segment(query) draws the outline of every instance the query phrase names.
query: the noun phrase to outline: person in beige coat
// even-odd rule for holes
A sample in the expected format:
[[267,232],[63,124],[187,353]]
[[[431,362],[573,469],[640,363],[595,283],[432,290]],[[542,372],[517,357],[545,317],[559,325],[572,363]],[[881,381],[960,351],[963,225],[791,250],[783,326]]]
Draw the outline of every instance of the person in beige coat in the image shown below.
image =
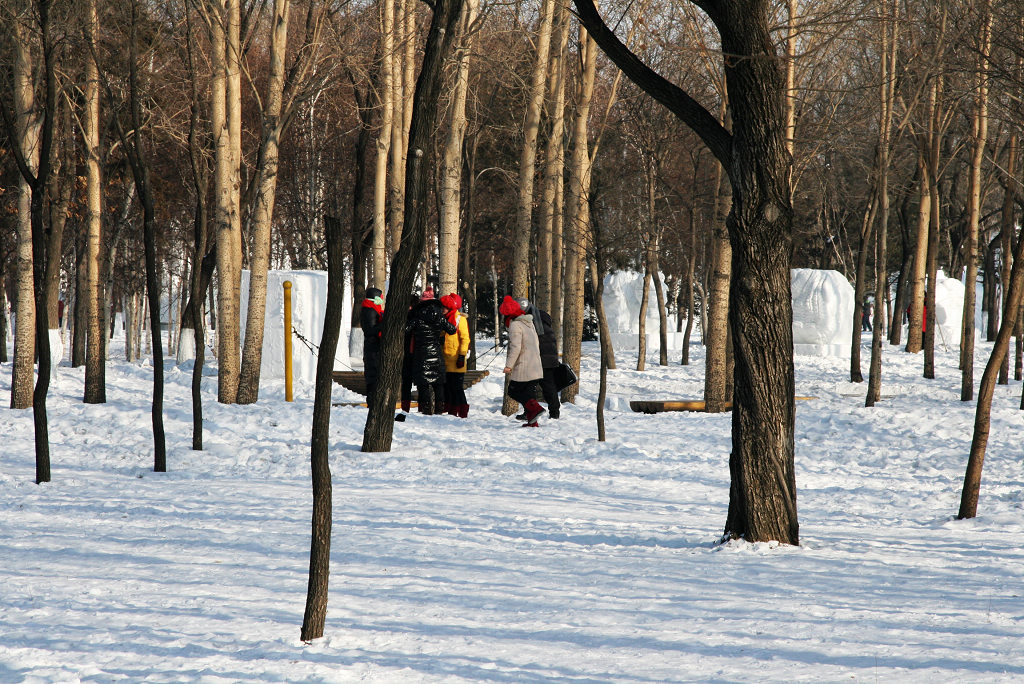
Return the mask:
[[531,316],[527,316],[519,303],[510,296],[506,296],[499,308],[508,329],[508,347],[504,373],[509,376],[509,396],[523,405],[526,411],[524,427],[536,427],[540,416],[545,410],[535,398],[539,382],[543,377],[543,367],[540,354],[539,341]]

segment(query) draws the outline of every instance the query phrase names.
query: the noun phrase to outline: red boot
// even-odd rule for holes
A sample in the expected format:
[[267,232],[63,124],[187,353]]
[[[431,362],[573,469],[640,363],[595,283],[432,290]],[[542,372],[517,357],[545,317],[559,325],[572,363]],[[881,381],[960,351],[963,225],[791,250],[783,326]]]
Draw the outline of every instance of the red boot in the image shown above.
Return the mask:
[[545,412],[545,410],[536,399],[531,399],[525,404],[526,414],[525,419],[526,421],[525,426],[537,426],[537,422],[540,415]]
[[468,418],[469,404],[463,404],[455,407],[456,411],[456,415],[461,418]]

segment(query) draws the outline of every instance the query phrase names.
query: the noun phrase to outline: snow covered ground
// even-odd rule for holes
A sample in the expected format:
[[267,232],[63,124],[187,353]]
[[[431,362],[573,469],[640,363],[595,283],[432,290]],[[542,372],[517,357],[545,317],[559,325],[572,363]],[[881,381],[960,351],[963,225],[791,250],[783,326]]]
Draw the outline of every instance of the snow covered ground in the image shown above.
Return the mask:
[[[308,455],[311,392],[300,386],[295,404],[283,403],[281,388],[268,386],[256,406],[221,406],[215,402],[215,376],[204,384],[207,451],[191,452],[189,373],[168,365],[166,409],[169,473],[153,474],[149,418],[150,367],[125,363],[116,343],[108,370],[108,405],[83,405],[81,369],[62,367],[49,399],[53,482],[35,485],[31,410],[0,412],[0,682],[468,681],[651,682],[682,681],[971,682],[1024,681],[1024,474],[1019,381],[997,390],[978,519],[954,521],[973,425],[974,405],[960,403],[955,354],[941,353],[938,380],[920,380],[921,359],[893,350],[886,353],[882,404],[864,409],[864,386],[848,383],[846,361],[797,357],[797,393],[819,397],[797,406],[797,457],[802,547],[715,542],[727,516],[729,415],[631,413],[629,398],[700,398],[703,357],[694,345],[694,365],[658,367],[654,349],[646,373],[634,372],[635,356],[621,352],[611,381],[607,443],[595,441],[596,345],[587,345],[581,400],[538,430],[523,430],[499,412],[500,387],[495,376],[470,390],[470,419],[413,415],[396,429],[392,453],[359,453],[365,408],[335,407],[331,426],[334,514],[330,599],[325,637],[307,646],[298,639],[305,597],[311,502]],[[6,405],[12,366],[0,365],[0,396]],[[991,347],[980,347],[978,377]],[[339,387],[335,402],[353,398]]]

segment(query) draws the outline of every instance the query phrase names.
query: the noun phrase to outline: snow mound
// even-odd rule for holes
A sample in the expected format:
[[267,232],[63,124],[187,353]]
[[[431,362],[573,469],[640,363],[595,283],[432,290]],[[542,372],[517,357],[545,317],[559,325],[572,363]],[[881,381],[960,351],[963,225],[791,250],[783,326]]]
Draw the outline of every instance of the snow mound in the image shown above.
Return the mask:
[[946,277],[942,270],[938,270],[936,280],[936,312],[934,318],[937,325],[936,330],[936,344],[948,347],[959,346],[962,327],[962,322],[965,292],[964,284],[959,280]]

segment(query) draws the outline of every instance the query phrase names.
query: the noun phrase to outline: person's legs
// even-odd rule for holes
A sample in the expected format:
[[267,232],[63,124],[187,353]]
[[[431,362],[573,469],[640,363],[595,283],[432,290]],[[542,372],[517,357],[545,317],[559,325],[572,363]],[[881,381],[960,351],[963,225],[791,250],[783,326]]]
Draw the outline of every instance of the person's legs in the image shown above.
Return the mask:
[[541,388],[546,404],[547,402],[549,416],[554,419],[559,418],[560,412],[560,401],[559,394],[554,381],[554,368],[544,368],[544,375],[540,383]]
[[526,382],[519,382],[511,381],[509,384],[509,396],[524,406],[525,410],[525,414],[524,418],[527,425],[535,425],[538,417],[544,412],[544,409],[535,398],[538,380]]

